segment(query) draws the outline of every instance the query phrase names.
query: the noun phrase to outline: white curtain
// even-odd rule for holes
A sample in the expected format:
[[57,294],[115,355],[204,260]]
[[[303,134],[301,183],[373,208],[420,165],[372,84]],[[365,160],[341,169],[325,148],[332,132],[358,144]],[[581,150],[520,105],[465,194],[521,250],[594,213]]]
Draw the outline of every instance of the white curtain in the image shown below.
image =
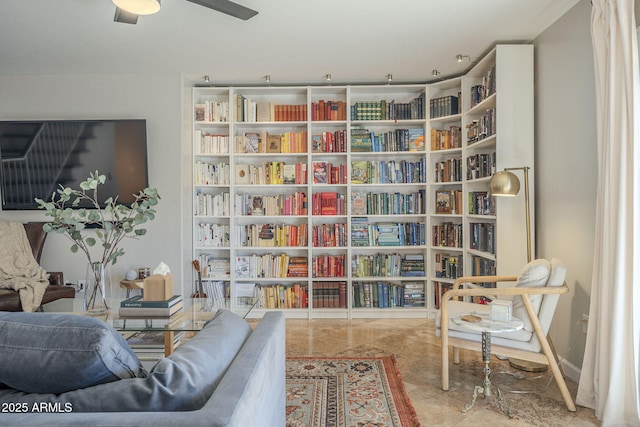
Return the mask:
[[584,358],[576,402],[581,405],[593,408],[604,426],[640,425],[639,381],[640,377],[640,123],[640,80],[633,0],[593,0],[591,28],[595,62],[598,162],[598,179],[594,261],[590,308],[590,319]]

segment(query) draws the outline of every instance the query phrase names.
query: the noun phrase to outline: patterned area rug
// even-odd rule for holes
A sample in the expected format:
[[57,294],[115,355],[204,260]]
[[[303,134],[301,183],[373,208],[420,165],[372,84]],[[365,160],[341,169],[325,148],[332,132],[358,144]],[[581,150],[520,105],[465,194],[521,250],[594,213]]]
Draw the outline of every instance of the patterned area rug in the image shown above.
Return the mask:
[[406,391],[393,356],[384,357],[352,358],[311,358],[301,357],[287,358],[286,367],[287,405],[287,427],[419,427],[420,423]]

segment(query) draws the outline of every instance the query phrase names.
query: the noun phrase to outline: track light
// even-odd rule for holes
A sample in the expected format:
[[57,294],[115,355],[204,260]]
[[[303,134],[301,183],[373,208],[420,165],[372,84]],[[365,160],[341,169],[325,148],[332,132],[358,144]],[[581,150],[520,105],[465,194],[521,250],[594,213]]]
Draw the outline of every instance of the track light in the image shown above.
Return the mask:
[[160,0],[112,0],[115,5],[119,8],[127,12],[132,13],[138,15],[149,15],[157,13],[160,9]]
[[392,82],[393,78],[392,74],[388,74],[387,77],[387,83],[390,84]]
[[460,63],[464,61],[462,60],[466,58],[470,63],[470,56],[466,55],[463,55],[460,54],[456,55],[456,60],[459,64]]
[[264,80],[266,83],[270,83],[271,77],[270,79],[270,75],[266,75],[264,76]]
[[325,78],[325,81],[330,82],[332,78],[331,74],[326,74],[324,78]]
[[210,79],[208,75],[205,75],[203,78],[204,83],[210,83]]
[[440,73],[437,69],[433,69],[435,70],[432,70],[432,76],[437,77],[437,76],[441,74]]

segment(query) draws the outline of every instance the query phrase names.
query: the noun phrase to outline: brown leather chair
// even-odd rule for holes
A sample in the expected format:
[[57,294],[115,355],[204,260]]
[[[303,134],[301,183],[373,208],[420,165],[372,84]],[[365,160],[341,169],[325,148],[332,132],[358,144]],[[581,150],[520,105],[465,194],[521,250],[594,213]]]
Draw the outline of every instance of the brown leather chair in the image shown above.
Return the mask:
[[[62,298],[75,298],[75,290],[73,287],[64,285],[63,272],[48,272],[50,276],[49,279],[50,284],[47,287],[41,304],[44,304]],[[47,233],[43,231],[43,222],[32,222],[24,224],[27,237],[32,249],[35,260],[39,263]],[[19,296],[19,292],[11,289],[0,289],[0,311],[22,311],[21,302]]]

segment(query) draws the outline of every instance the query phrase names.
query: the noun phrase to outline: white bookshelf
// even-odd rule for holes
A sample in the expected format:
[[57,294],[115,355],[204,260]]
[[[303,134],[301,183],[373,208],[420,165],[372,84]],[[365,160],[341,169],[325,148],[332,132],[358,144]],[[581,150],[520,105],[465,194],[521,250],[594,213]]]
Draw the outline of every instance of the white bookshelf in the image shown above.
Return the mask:
[[[307,318],[326,318],[429,317],[435,313],[434,295],[437,282],[453,283],[453,279],[436,277],[435,259],[439,255],[460,256],[464,273],[470,273],[472,255],[496,261],[499,274],[515,274],[526,261],[524,226],[524,203],[521,198],[496,200],[496,215],[469,215],[469,191],[486,191],[490,177],[467,179],[467,156],[496,152],[496,170],[514,166],[533,166],[533,78],[532,47],[527,45],[508,46],[499,45],[463,76],[428,84],[344,86],[238,87],[195,87],[192,91],[193,104],[201,104],[205,101],[227,102],[229,106],[228,122],[192,121],[193,137],[205,132],[229,136],[229,152],[203,153],[192,140],[193,197],[193,259],[229,259],[229,274],[204,274],[204,280],[224,284],[228,289],[232,309],[243,305],[239,295],[256,286],[306,287],[308,294],[307,307],[283,309],[288,317]],[[360,284],[375,284],[380,281],[390,285],[388,289],[419,284],[424,287],[425,305],[418,307],[393,307],[361,306]],[[302,277],[274,277],[271,273],[254,277],[240,277],[235,273],[237,257],[274,258],[283,255],[308,259],[308,274]],[[423,129],[425,142],[423,150],[359,151],[350,143],[360,127],[374,134],[402,135],[403,129]],[[352,230],[361,218],[393,233],[397,230],[387,224],[414,224],[407,230],[423,228],[424,241],[412,240],[397,245],[383,233],[383,245],[358,244],[352,237]],[[307,229],[307,241],[299,245],[270,246],[248,245],[241,239],[241,230],[251,233],[257,223]],[[352,267],[354,260],[366,258],[393,259],[407,257],[424,257],[425,277],[402,276],[396,273],[366,274]],[[239,173],[257,169],[270,162],[305,165],[308,179],[304,182],[281,184],[237,180]],[[256,134],[267,143],[266,135],[283,135],[287,133],[304,135],[304,149],[298,152],[242,152],[235,140],[246,134]],[[352,110],[358,105],[358,114],[367,114],[367,102],[407,103],[424,96],[423,116],[410,118],[352,117]],[[406,175],[397,174],[389,181],[357,182],[351,173],[364,165],[375,165],[376,173],[391,166],[426,167],[426,179],[406,179]],[[246,205],[248,200],[277,201],[286,198],[299,201],[301,193],[306,195],[307,211],[257,215]],[[383,195],[388,193],[412,206],[410,210],[362,212],[353,211],[352,196],[359,193],[379,201],[394,199]],[[467,126],[488,108],[496,108],[496,134],[470,145],[466,140]],[[495,227],[495,254],[469,248],[469,230],[472,222],[490,223]],[[495,63],[497,93],[475,108],[470,107],[470,88],[481,80]],[[449,130],[452,125],[460,129],[462,142],[459,147],[431,151],[431,132]],[[432,242],[432,227],[450,225],[457,228],[462,243],[457,247],[443,247]],[[430,119],[430,99],[459,95],[460,111]],[[228,212],[203,215],[197,208],[197,193],[229,201]],[[459,212],[437,213],[435,205],[436,192],[461,192]],[[324,194],[336,193],[342,196],[344,211],[313,211],[313,199]],[[196,172],[207,162],[217,170],[228,168],[229,180],[204,183],[196,180]],[[330,164],[347,177],[336,182],[314,182],[314,164]],[[314,276],[312,263],[315,258],[328,259],[343,258],[344,275],[332,271]],[[228,240],[199,243],[199,229],[210,226],[228,233]],[[329,307],[314,299],[314,294],[335,292],[343,284],[342,306]],[[328,233],[343,228],[347,239],[335,245],[330,237],[314,246],[313,228]],[[328,112],[323,121],[317,111],[320,101],[340,101],[345,116]],[[455,178],[435,180],[435,164],[460,165]],[[342,132],[346,149],[318,149],[318,134],[338,141]],[[276,105],[294,105],[287,120],[263,119]],[[270,309],[264,301],[249,316],[260,316]],[[422,211],[413,203],[424,198]],[[533,194],[534,168],[529,176]],[[248,105],[240,112],[239,103]],[[256,102],[255,110],[248,106]]]

